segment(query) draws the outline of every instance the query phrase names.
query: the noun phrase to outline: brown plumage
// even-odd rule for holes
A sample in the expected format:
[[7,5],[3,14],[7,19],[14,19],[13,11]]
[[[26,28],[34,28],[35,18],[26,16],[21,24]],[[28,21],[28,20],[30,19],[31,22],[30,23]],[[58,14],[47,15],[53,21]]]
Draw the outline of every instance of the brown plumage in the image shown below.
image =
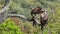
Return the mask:
[[38,7],[33,8],[31,12],[31,16],[33,16],[33,14],[36,15],[36,14],[40,14],[42,9],[42,8],[38,6]]
[[48,19],[48,14],[44,11],[45,12],[41,13],[40,17],[41,29],[42,31],[43,29],[43,28],[48,22],[47,23]]
[[[41,26],[41,30],[43,30],[43,27],[47,24],[48,16],[48,15],[45,10],[44,10],[40,7],[35,7],[37,8],[33,8],[31,12],[31,16],[33,16],[35,17],[36,14],[40,14],[40,24],[39,25]],[[33,25],[36,25],[36,22],[33,17],[32,17]]]

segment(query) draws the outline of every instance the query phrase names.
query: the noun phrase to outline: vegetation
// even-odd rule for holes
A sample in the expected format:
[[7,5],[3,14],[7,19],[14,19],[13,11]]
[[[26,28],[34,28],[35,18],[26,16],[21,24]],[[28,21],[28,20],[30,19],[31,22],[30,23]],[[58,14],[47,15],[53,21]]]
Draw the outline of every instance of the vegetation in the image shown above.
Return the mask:
[[[43,33],[44,34],[60,34],[60,0],[11,0],[9,8],[10,8],[8,11],[8,13],[21,14],[25,15],[27,18],[31,19],[31,17],[30,13],[33,7],[39,6],[45,9],[47,9],[47,12],[49,16],[49,20],[47,26],[45,26]],[[27,21],[19,18],[10,18],[6,19],[1,25],[0,23],[0,33],[3,34],[41,34],[42,30],[41,32],[40,26],[34,26],[33,27],[32,22]],[[2,7],[3,3],[1,0],[0,5],[0,9]],[[38,18],[39,15],[37,15],[36,18],[37,19],[39,20],[39,16]]]
[[12,21],[11,20],[9,17],[4,23],[0,24],[0,34],[23,34],[23,33],[19,27],[20,26],[14,25],[16,24]]
[[3,1],[1,0],[0,1],[0,9],[3,7],[4,3],[4,0]]

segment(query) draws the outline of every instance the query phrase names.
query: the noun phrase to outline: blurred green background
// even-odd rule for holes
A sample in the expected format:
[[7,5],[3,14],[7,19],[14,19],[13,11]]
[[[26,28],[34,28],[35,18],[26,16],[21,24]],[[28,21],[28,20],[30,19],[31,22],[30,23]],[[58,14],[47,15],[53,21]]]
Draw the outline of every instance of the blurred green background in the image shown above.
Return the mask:
[[[10,4],[9,9],[7,12],[11,14],[14,14],[12,13],[17,14],[22,14],[26,16],[27,18],[31,19],[31,17],[30,13],[33,7],[39,6],[47,10],[47,12],[49,16],[50,20],[47,25],[48,26],[44,26],[47,28],[44,28],[43,34],[60,34],[60,0],[11,0]],[[41,34],[42,30],[41,32],[40,26],[34,26],[36,27],[32,26],[32,22],[27,21],[16,17],[11,18],[13,17],[9,18],[8,18],[1,24],[0,25],[0,34]],[[4,1],[3,3],[4,0],[0,0],[0,10],[4,4]],[[37,17],[36,15],[37,19],[39,19],[38,16]]]

